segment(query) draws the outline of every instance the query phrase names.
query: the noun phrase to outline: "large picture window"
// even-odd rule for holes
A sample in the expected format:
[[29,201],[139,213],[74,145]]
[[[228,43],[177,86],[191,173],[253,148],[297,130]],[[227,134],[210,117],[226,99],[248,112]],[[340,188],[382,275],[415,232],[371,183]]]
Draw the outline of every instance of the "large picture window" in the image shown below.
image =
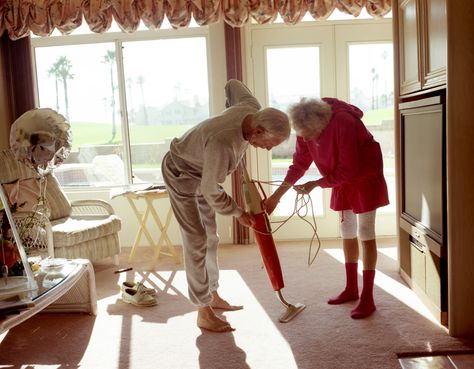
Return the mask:
[[66,117],[71,125],[73,141],[71,153],[66,162],[54,171],[63,186],[78,187],[106,187],[136,183],[161,183],[161,160],[168,149],[171,139],[182,134],[193,125],[208,117],[210,113],[208,66],[208,37],[205,26],[195,30],[187,30],[185,35],[167,31],[129,35],[120,33],[101,35],[58,36],[50,40],[32,39],[34,53],[39,106],[53,108]]

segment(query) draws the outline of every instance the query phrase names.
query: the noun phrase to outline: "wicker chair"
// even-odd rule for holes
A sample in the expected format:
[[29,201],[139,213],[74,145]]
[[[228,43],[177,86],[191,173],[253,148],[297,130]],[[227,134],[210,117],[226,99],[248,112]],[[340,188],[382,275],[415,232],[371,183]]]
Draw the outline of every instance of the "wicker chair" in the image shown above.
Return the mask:
[[[48,255],[52,257],[74,259],[79,258],[88,259],[92,262],[108,257],[112,257],[113,264],[117,265],[120,248],[118,233],[121,228],[121,220],[114,212],[113,208],[106,202],[101,200],[93,200],[69,201],[54,175],[50,173],[45,177],[46,183],[44,197],[49,211],[43,213],[27,211],[23,212],[18,211],[14,213],[17,228],[23,230],[21,237],[27,253],[34,254]],[[20,186],[40,181],[37,175],[32,169],[15,159],[10,149],[0,151],[0,183],[8,197],[10,186],[17,186],[18,203],[27,202],[20,198],[29,192]]]

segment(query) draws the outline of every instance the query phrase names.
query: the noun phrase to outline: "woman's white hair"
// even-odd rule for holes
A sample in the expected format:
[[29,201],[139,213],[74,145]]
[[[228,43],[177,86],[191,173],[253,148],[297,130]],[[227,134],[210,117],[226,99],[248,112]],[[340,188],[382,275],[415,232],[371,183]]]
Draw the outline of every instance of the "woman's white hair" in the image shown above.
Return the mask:
[[290,127],[288,115],[283,112],[277,109],[269,107],[261,110],[254,114],[252,121],[252,128],[260,127],[266,131],[265,136],[271,139],[275,138],[283,141],[289,138],[290,132]]
[[312,98],[302,98],[299,102],[292,105],[288,108],[288,113],[294,129],[297,133],[303,130],[308,130],[322,132],[329,122],[332,114],[331,105],[320,99]]

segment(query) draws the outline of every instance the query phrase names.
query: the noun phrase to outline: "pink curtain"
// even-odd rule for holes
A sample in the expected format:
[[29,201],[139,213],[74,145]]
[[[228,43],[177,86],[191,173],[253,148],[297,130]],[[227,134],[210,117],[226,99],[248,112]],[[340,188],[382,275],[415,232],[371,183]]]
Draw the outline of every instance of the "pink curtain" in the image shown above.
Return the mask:
[[[224,28],[225,34],[226,65],[227,69],[227,79],[235,78],[242,81],[243,71],[242,62],[241,39],[241,30],[238,28],[232,27],[227,24],[226,23]],[[232,175],[232,195],[236,202],[243,208],[245,207],[242,185],[243,179],[241,165],[245,165],[245,156],[238,168]],[[236,244],[250,244],[250,237],[249,228],[241,225],[234,216],[233,221],[233,242]]]
[[0,55],[5,71],[5,90],[8,94],[8,98],[9,108],[1,112],[5,114],[10,112],[12,116],[10,116],[12,122],[26,111],[35,107],[34,82],[33,68],[31,66],[31,61],[32,57],[31,52],[30,38],[26,37],[13,41],[5,33],[0,39]]
[[286,24],[297,24],[308,11],[314,19],[326,19],[335,8],[357,17],[363,8],[373,17],[382,17],[391,10],[391,0],[0,0],[0,36],[6,31],[10,39],[14,40],[27,36],[31,32],[38,36],[49,36],[55,28],[64,34],[69,34],[82,24],[83,18],[92,31],[98,33],[107,32],[113,19],[124,32],[135,32],[141,20],[149,29],[159,29],[165,16],[174,28],[187,27],[193,17],[198,25],[206,25],[222,20],[231,26],[238,27],[253,19],[260,24],[272,22],[279,13]]

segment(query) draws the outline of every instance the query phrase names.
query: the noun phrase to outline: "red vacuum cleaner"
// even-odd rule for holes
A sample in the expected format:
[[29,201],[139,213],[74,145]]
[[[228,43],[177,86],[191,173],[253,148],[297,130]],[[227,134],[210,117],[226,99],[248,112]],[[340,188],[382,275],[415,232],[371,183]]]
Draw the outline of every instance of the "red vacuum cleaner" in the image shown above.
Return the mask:
[[279,321],[285,323],[291,320],[303,310],[306,306],[300,303],[292,304],[288,303],[282,296],[281,290],[284,286],[282,271],[278,255],[273,238],[271,227],[268,216],[262,206],[262,197],[266,198],[264,190],[258,182],[262,196],[254,182],[251,181],[246,169],[242,167],[244,179],[243,184],[244,195],[247,207],[247,211],[254,215],[256,222],[253,227],[255,233],[255,237],[264,263],[265,268],[271,282],[274,291],[276,291],[279,300],[287,309],[279,319]]

